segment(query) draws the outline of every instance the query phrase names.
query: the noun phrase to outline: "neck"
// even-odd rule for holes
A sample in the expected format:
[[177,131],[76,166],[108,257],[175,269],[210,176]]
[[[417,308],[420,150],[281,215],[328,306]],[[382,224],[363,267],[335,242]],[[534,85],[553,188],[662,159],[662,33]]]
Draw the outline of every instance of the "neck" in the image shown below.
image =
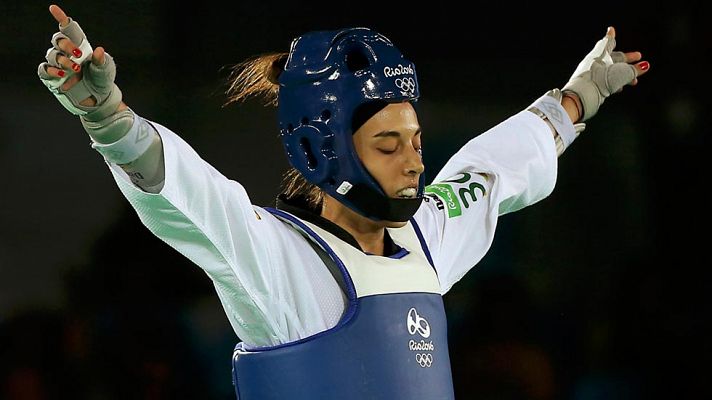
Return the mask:
[[355,212],[327,194],[324,198],[321,212],[321,216],[336,224],[351,234],[361,247],[363,251],[376,255],[382,256],[384,253],[384,240],[385,224],[374,221],[363,216]]

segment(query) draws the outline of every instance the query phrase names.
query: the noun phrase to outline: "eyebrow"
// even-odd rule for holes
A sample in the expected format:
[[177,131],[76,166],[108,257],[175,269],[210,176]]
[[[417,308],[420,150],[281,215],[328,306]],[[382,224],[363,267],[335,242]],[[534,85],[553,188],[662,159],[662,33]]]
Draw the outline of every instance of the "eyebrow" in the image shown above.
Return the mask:
[[[373,136],[374,138],[379,137],[399,137],[401,132],[397,131],[382,131],[377,134]],[[418,128],[414,136],[422,133],[422,129]]]

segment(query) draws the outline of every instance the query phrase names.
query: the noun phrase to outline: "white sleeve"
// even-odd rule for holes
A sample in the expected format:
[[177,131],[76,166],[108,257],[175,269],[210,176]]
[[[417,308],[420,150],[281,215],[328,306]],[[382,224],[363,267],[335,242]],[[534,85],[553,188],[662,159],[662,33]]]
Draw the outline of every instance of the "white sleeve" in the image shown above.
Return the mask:
[[493,241],[498,216],[515,211],[535,203],[548,196],[555,186],[557,171],[557,154],[551,128],[541,119],[529,111],[522,111],[482,134],[471,140],[452,156],[425,191],[426,199],[414,217],[420,228],[424,239],[429,249],[439,277],[443,294],[465,275],[487,252]]
[[180,137],[165,127],[152,122],[162,139],[165,164],[165,184],[159,193],[146,193],[133,184],[122,168],[112,163],[107,163],[121,191],[135,209],[142,222],[150,231],[203,269],[212,280],[232,326],[238,336],[250,346],[265,346],[289,342],[334,326],[343,312],[342,294],[336,282],[311,247],[299,233],[279,220],[263,208],[253,205],[242,185],[227,178],[205,161]]

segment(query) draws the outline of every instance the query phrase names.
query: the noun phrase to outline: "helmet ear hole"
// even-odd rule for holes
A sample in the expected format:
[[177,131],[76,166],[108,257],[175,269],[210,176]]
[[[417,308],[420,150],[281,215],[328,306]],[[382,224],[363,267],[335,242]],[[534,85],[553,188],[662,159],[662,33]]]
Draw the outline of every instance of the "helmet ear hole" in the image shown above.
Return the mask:
[[299,145],[300,149],[306,157],[307,167],[312,170],[316,168],[317,161],[316,158],[312,152],[309,140],[303,136],[299,141]]
[[351,72],[355,72],[369,67],[370,63],[369,59],[361,48],[353,48],[347,52],[345,58],[345,62],[347,67]]

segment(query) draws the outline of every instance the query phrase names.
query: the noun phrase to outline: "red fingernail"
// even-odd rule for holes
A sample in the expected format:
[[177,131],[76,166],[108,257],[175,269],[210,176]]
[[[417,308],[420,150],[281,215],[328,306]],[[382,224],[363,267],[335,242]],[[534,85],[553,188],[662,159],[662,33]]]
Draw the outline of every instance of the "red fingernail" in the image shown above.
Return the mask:
[[72,51],[72,52],[75,57],[81,57],[82,55],[82,53],[80,49],[76,48]]
[[74,64],[72,67],[72,68],[75,72],[79,72],[81,68],[79,64]]
[[639,65],[640,69],[644,71],[648,69],[649,67],[649,63],[646,61],[639,63]]
[[57,73],[60,77],[64,77],[65,73],[63,70],[59,70]]

